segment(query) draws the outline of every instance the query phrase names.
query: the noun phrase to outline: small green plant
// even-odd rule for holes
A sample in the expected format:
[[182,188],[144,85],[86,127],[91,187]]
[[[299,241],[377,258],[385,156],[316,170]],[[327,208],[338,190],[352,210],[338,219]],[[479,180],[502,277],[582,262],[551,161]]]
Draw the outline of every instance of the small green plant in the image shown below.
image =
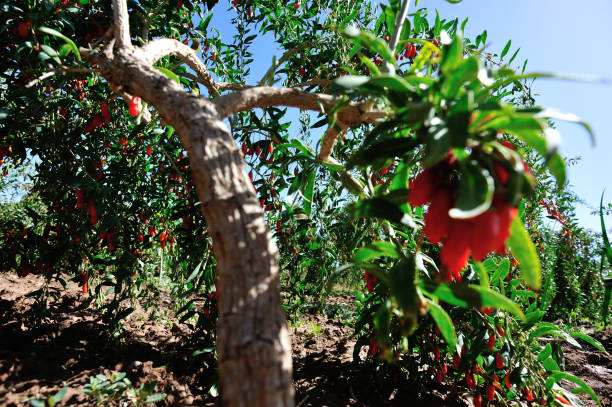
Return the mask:
[[54,395],[42,400],[33,398],[29,400],[32,407],[52,407],[59,403],[63,398],[69,387],[64,387]]
[[100,374],[90,377],[90,382],[84,386],[83,392],[92,398],[96,400],[96,405],[114,405],[115,402],[122,401],[130,403],[126,405],[143,406],[163,400],[167,395],[163,393],[153,393],[158,381],[153,381],[146,384],[142,383],[138,389],[135,388],[129,379],[125,377],[126,373],[119,373],[113,374],[108,378],[104,375]]

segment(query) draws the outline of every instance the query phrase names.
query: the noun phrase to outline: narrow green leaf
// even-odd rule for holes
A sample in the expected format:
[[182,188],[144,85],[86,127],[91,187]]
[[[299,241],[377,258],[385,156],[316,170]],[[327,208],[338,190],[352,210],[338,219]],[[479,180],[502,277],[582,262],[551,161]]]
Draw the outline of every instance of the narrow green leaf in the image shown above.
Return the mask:
[[548,342],[543,349],[538,353],[537,360],[541,362],[548,358],[552,353],[552,348],[550,344]]
[[438,326],[442,335],[450,348],[456,348],[456,334],[454,326],[451,318],[441,306],[433,302],[428,301],[429,308],[429,312],[432,317]]
[[597,349],[607,354],[609,354],[608,353],[601,343],[590,336],[582,332],[571,332],[570,334],[572,337],[577,338],[583,340],[591,345]]
[[505,310],[515,315],[524,321],[525,317],[519,306],[508,298],[487,288],[476,285],[458,284],[452,284],[451,286],[431,280],[426,280],[423,284],[423,289],[447,303],[463,307],[471,306],[476,308],[487,307],[493,307]]
[[156,66],[155,68],[158,70],[170,79],[180,85],[181,83],[179,77],[173,72],[166,68]]
[[502,51],[500,57],[501,60],[503,60],[504,56],[508,53],[511,46],[511,40],[509,40]]
[[378,241],[373,243],[366,247],[361,248],[357,252],[353,257],[353,261],[356,263],[359,263],[384,256],[395,258],[400,258],[400,255],[397,250],[396,246],[389,242],[382,241]]
[[547,380],[546,385],[550,389],[554,383],[558,382],[565,379],[576,384],[581,388],[585,389],[592,399],[601,407],[603,406],[595,393],[590,386],[587,385],[584,381],[580,379],[575,376],[565,372],[557,371],[552,374]]
[[511,225],[510,236],[506,243],[519,263],[521,272],[521,276],[528,286],[538,291],[541,286],[541,275],[540,262],[535,247],[523,225],[522,220],[517,215]]
[[499,284],[506,277],[509,272],[510,267],[510,263],[508,259],[504,257],[501,261],[497,267],[496,270],[491,279],[491,284],[495,286]]
[[304,203],[303,207],[304,209],[304,213],[308,216],[310,216],[312,211],[312,203],[314,192],[314,186],[316,177],[316,173],[314,170],[310,175],[310,176],[306,185],[303,191]]
[[550,172],[555,178],[558,187],[562,189],[565,185],[566,179],[566,166],[564,161],[561,155],[555,152],[548,160],[546,164]]
[[489,287],[489,278],[487,270],[485,268],[481,262],[473,262],[473,267],[477,274],[479,278],[479,283],[482,287],[487,288]]
[[78,48],[74,42],[63,34],[51,28],[41,26],[37,29],[40,31],[47,34],[52,35],[59,38],[63,40],[68,44],[69,44],[73,51],[78,61],[81,61],[80,52],[79,54]]

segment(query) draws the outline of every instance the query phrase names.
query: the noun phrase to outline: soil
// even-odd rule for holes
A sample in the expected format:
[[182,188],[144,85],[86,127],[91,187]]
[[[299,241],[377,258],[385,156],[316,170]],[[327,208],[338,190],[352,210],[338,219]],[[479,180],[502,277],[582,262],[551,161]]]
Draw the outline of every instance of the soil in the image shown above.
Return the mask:
[[[167,393],[167,397],[157,405],[170,406],[215,406],[218,400],[208,391],[216,376],[212,354],[194,363],[191,356],[196,349],[189,340],[189,330],[172,318],[162,321],[152,319],[144,310],[138,309],[126,319],[120,340],[110,337],[98,311],[86,303],[87,298],[76,284],[70,282],[62,297],[50,304],[50,317],[37,327],[28,327],[27,318],[36,302],[32,293],[41,287],[43,279],[35,274],[22,279],[13,274],[0,274],[0,407],[29,405],[30,398],[42,399],[53,395],[64,387],[68,389],[60,405],[71,406],[96,406],[94,399],[82,392],[84,386],[94,375],[124,372],[136,388],[142,384],[157,381],[155,392]],[[367,362],[353,362],[355,340],[351,336],[352,330],[339,318],[331,318],[318,314],[304,316],[292,326],[294,373],[296,405],[300,407],[313,406],[472,406],[463,389],[429,385],[425,390],[416,391],[414,385],[405,381],[378,381],[374,365]],[[586,381],[599,396],[604,406],[612,406],[612,357],[587,346],[582,349],[566,349],[566,369]],[[594,335],[608,349],[612,349],[612,328]],[[353,300],[347,296],[337,296],[331,299],[337,308],[351,307]],[[159,308],[172,314],[170,299],[163,296]],[[586,405],[596,405],[581,396]]]

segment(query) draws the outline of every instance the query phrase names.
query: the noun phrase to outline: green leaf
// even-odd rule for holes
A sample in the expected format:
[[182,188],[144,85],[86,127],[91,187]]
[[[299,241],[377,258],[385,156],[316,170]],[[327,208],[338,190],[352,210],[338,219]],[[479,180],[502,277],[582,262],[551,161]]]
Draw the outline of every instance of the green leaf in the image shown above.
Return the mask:
[[566,166],[564,161],[561,155],[555,152],[548,160],[546,164],[551,174],[555,177],[558,188],[562,188],[565,186],[566,178]]
[[501,261],[497,267],[496,270],[491,279],[491,284],[495,286],[502,282],[508,274],[510,269],[510,264],[509,259],[505,258],[501,260]]
[[349,37],[354,38],[361,42],[363,46],[380,55],[384,60],[396,66],[397,63],[391,51],[388,47],[384,40],[378,38],[371,33],[366,31],[360,31],[351,27],[351,29],[347,28],[344,33]]
[[612,248],[608,236],[603,214],[603,202],[604,194],[603,192],[600,201],[600,217],[602,233],[602,237],[604,245],[603,249],[608,261],[608,264],[612,266]]
[[588,335],[584,333],[580,332],[572,332],[571,331],[570,336],[583,340],[602,352],[608,354],[608,353],[601,343]]
[[447,46],[443,46],[443,51],[442,60],[440,66],[440,70],[443,72],[451,72],[459,63],[463,58],[463,41],[461,33],[457,33],[451,43]]
[[394,204],[388,200],[382,197],[377,197],[358,202],[355,206],[355,214],[358,216],[385,219],[394,222],[401,223],[413,228],[416,226],[412,218],[403,212]]
[[479,282],[482,287],[488,288],[489,286],[489,278],[487,270],[485,268],[481,262],[474,262],[473,267],[477,274],[479,278]]
[[166,68],[157,66],[155,68],[158,70],[170,79],[180,85],[181,83],[179,77],[173,72]]
[[80,52],[79,54],[78,48],[75,43],[63,34],[51,28],[41,26],[37,29],[40,31],[47,34],[52,35],[61,39],[65,41],[72,49],[78,61],[81,61]]
[[153,403],[158,402],[164,399],[165,399],[166,395],[165,393],[157,393],[151,395],[146,398],[145,403]]
[[451,318],[441,306],[433,302],[428,301],[429,308],[429,312],[432,317],[438,326],[442,335],[450,348],[456,348],[456,334],[454,326]]
[[461,61],[456,68],[450,71],[444,71],[444,75],[445,79],[442,84],[441,92],[444,97],[450,99],[455,99],[462,85],[467,82],[471,82],[477,79],[479,68],[479,62],[478,58],[474,56]]
[[71,44],[63,44],[60,48],[59,52],[59,56],[63,58],[64,58],[71,53],[73,49],[72,48],[70,45]]
[[334,83],[343,88],[348,89],[353,89],[363,85],[370,81],[371,78],[369,76],[357,75],[346,75],[335,80]]
[[601,407],[602,405],[600,401],[595,393],[590,386],[587,385],[584,381],[580,379],[575,376],[565,372],[557,371],[552,374],[546,381],[546,387],[550,390],[554,384],[562,380],[566,380],[577,384],[580,388],[585,389],[592,399]]
[[384,256],[387,256],[393,258],[400,258],[400,253],[398,253],[396,246],[389,242],[382,241],[378,241],[373,243],[366,247],[359,249],[357,253],[353,256],[353,260],[355,263],[359,263]]
[[457,284],[448,285],[444,283],[440,283],[433,280],[426,280],[423,284],[423,289],[443,301],[457,306],[466,307],[470,306],[478,308],[485,307],[493,307],[505,310],[515,315],[524,321],[525,317],[519,306],[508,298],[488,288],[485,288],[477,285]]
[[552,348],[550,344],[548,342],[543,349],[538,353],[537,360],[541,362],[549,358],[552,353]]
[[200,261],[189,276],[186,282],[189,282],[196,278],[199,273],[201,267],[203,263],[203,261]]
[[55,403],[59,403],[64,397],[69,387],[65,386],[55,394],[52,398]]
[[503,60],[504,56],[508,53],[511,46],[511,40],[509,40],[502,51],[500,56],[500,60]]
[[315,170],[311,174],[305,187],[303,190],[304,203],[303,207],[304,209],[304,213],[308,216],[310,216],[312,211],[312,203],[314,192],[314,187],[316,175]]
[[541,275],[540,262],[535,247],[523,225],[522,220],[517,215],[511,225],[510,236],[506,243],[517,260],[520,266],[521,276],[528,286],[538,291],[541,286]]
[[398,91],[403,92],[412,92],[416,89],[402,78],[394,75],[383,75],[374,77],[365,84],[369,86],[374,86],[383,88],[387,88]]
[[458,196],[455,203],[455,207],[449,210],[449,215],[451,218],[462,219],[472,218],[486,212],[490,207],[492,202],[495,185],[493,177],[475,161],[471,161],[467,163],[460,164],[461,173],[459,181]]
[[558,365],[555,361],[555,360],[551,358],[546,358],[542,363],[542,364],[547,370],[551,372],[555,371],[559,371],[560,369]]

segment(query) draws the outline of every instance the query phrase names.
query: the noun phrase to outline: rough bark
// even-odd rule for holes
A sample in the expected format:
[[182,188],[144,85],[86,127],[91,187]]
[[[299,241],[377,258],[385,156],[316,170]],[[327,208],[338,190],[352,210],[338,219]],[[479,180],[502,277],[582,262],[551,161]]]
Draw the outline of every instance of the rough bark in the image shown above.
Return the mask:
[[217,347],[222,400],[225,406],[293,406],[293,392],[291,384],[291,363],[289,333],[281,306],[277,247],[271,238],[241,155],[229,131],[210,101],[188,94],[176,84],[148,64],[140,50],[131,48],[118,50],[111,61],[96,57],[104,77],[118,90],[140,96],[157,110],[166,123],[174,126],[190,158],[193,177],[209,232],[213,240],[217,266],[219,302],[219,317],[217,327]]

